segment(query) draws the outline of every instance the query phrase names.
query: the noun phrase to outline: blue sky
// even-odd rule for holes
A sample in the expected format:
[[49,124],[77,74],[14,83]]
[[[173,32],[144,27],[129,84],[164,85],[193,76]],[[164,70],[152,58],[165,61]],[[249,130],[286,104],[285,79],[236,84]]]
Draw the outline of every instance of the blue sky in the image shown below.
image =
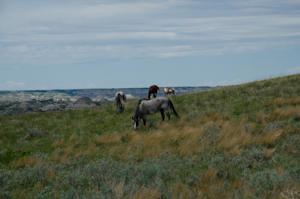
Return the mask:
[[275,77],[300,73],[300,0],[250,0],[246,1],[234,0],[195,1],[191,0],[156,0],[150,1],[140,0],[81,1],[77,0],[53,1],[35,0],[0,0],[0,90],[23,90],[105,88],[117,88],[148,87],[156,83],[159,87],[194,86],[220,86],[238,84]]

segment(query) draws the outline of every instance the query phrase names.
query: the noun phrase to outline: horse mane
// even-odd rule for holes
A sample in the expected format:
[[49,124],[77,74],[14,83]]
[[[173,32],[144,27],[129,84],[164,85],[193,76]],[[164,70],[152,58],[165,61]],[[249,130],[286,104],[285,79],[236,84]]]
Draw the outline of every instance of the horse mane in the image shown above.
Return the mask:
[[149,100],[146,98],[140,98],[138,101],[138,105],[140,105],[143,100]]
[[142,101],[143,100],[139,100],[136,107],[135,107],[134,111],[133,118],[138,118],[139,114],[139,106]]

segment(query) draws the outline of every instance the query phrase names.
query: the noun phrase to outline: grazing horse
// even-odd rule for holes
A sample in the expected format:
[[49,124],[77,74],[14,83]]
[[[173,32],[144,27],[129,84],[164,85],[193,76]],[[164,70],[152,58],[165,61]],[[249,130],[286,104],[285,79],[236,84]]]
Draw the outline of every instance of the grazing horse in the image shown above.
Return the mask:
[[152,87],[151,85],[148,91],[148,99],[150,99],[150,95],[153,94],[153,97],[156,98],[157,92],[158,90],[162,90],[156,85],[152,85]]
[[117,115],[119,112],[119,110],[121,114],[124,110],[126,100],[126,96],[125,95],[122,91],[118,91],[117,93],[116,91],[115,98],[117,110]]
[[172,95],[176,96],[175,91],[167,87],[164,87],[164,93],[166,97],[168,94],[174,94]]
[[164,97],[160,97],[150,100],[139,100],[139,101],[134,111],[134,114],[132,118],[133,120],[133,126],[136,130],[139,124],[139,118],[142,118],[143,120],[144,125],[146,125],[147,115],[156,113],[159,111],[161,112],[162,120],[163,122],[165,117],[164,112],[167,114],[168,120],[170,120],[170,115],[168,109],[168,107],[170,107],[177,118],[178,117],[179,117],[170,99]]

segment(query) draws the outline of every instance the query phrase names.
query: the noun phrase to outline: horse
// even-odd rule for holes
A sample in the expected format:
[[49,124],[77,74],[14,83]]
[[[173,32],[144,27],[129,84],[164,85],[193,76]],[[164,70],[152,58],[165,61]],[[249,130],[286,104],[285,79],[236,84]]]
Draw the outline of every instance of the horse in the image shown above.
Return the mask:
[[[148,102],[148,98],[141,98],[139,99],[137,104],[140,105],[142,101],[147,100]],[[142,117],[141,116],[139,117],[140,121],[142,121]]]
[[126,96],[122,91],[118,91],[117,93],[116,91],[115,98],[117,110],[117,115],[120,111],[121,114],[124,110],[126,100]]
[[157,90],[161,90],[157,85],[153,85],[149,87],[148,94],[148,99],[150,99],[150,95],[153,94],[153,97],[156,98],[157,92]]
[[170,107],[177,118],[178,117],[179,117],[170,99],[163,97],[158,97],[151,100],[139,100],[139,101],[134,111],[134,114],[132,118],[133,120],[133,126],[135,130],[136,130],[139,125],[139,118],[142,118],[143,120],[144,125],[146,125],[147,115],[150,114],[154,114],[158,112],[159,111],[161,112],[162,120],[163,122],[165,117],[164,112],[167,114],[168,120],[170,120],[170,113],[169,115],[168,107]]
[[168,94],[174,94],[172,95],[176,96],[175,91],[167,87],[164,87],[164,93],[166,97]]
[[138,106],[142,101],[147,100],[148,100],[148,98],[140,98],[138,101]]

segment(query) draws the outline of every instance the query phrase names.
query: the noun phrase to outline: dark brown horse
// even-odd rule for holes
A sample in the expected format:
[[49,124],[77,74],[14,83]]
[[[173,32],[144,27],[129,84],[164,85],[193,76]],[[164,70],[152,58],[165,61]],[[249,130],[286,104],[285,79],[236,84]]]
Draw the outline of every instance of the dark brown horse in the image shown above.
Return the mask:
[[157,92],[158,90],[162,90],[156,85],[152,85],[152,87],[151,85],[148,91],[148,99],[150,99],[150,95],[153,94],[153,97],[156,98]]

